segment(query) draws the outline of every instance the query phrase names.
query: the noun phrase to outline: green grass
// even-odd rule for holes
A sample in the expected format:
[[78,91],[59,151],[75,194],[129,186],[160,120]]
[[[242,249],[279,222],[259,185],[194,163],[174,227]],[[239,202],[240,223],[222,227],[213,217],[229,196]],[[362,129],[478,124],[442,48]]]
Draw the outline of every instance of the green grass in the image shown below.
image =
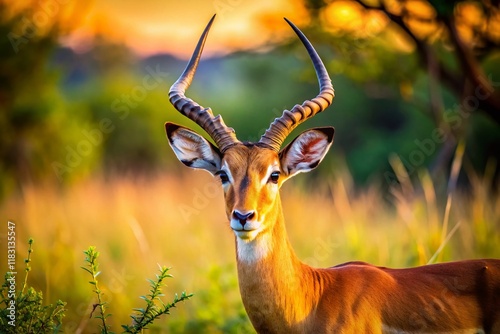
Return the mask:
[[[121,324],[131,324],[129,311],[141,304],[139,297],[145,294],[145,281],[160,263],[172,268],[175,277],[163,291],[166,300],[174,300],[174,291],[190,291],[195,296],[171,311],[171,315],[155,322],[150,328],[150,333],[253,333],[252,328],[245,314],[239,295],[235,265],[234,238],[225,217],[222,192],[209,175],[201,172],[187,171],[181,175],[168,174],[147,178],[118,177],[85,179],[69,187],[49,186],[25,186],[20,194],[9,198],[0,205],[0,215],[16,221],[18,259],[26,258],[28,246],[25,241],[31,236],[37,241],[36,256],[30,275],[31,286],[43,293],[45,303],[65,300],[65,317],[61,328],[65,333],[99,331],[99,322],[89,318],[96,300],[88,283],[89,277],[81,268],[84,258],[82,250],[93,244],[101,251],[100,262],[103,272],[99,277],[99,287],[112,314],[107,320],[110,330],[118,332]],[[488,257],[500,258],[500,195],[493,193],[489,177],[481,178],[470,172],[471,187],[467,192],[453,190],[448,215],[446,209],[449,197],[446,191],[447,180],[441,184],[433,183],[426,171],[420,171],[417,181],[411,184],[400,174],[402,185],[393,189],[388,201],[377,186],[357,189],[348,173],[314,185],[298,186],[301,181],[290,180],[282,189],[287,229],[293,246],[301,259],[314,266],[326,267],[353,260],[360,260],[383,266],[403,267],[453,260]],[[0,270],[6,271],[2,260]]]

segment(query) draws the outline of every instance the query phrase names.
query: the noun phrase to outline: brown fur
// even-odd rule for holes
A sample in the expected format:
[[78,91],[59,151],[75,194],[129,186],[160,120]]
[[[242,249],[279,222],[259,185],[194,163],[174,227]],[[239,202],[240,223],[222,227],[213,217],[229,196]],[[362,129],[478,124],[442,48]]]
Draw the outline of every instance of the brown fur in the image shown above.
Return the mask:
[[[200,125],[215,141],[217,148],[189,129],[170,123],[166,124],[167,137],[177,157],[188,167],[204,169],[220,177],[224,184],[227,216],[236,235],[237,259],[240,291],[244,305],[255,329],[261,333],[500,333],[500,260],[475,260],[441,264],[408,269],[389,269],[358,262],[354,262],[327,269],[314,269],[300,262],[295,255],[287,237],[278,189],[286,179],[298,173],[309,171],[317,166],[332,144],[334,131],[330,126],[306,131],[277,153],[289,133],[299,124],[327,108],[334,99],[334,90],[327,72],[319,56],[302,32],[287,20],[306,48],[312,60],[321,87],[318,97],[295,106],[273,122],[257,144],[244,144],[238,141],[232,129],[227,128],[219,115],[214,117],[212,113],[184,95],[192,80],[209,30],[213,22],[214,16],[205,29],[186,69],[169,91],[170,100],[176,109]],[[276,164],[281,171],[277,186],[272,175]]]
[[[333,131],[326,131],[301,137],[304,141],[294,148],[286,147],[279,153],[259,145],[243,144],[234,145],[223,154],[198,135],[185,128],[167,124],[167,133],[178,158],[190,167],[205,169],[217,175],[219,168],[226,168],[233,180],[224,184],[227,217],[231,220],[235,209],[241,212],[253,211],[255,232],[247,239],[236,239],[239,286],[244,306],[255,329],[261,333],[500,333],[500,260],[472,260],[431,265],[407,269],[392,269],[374,266],[361,262],[352,262],[325,269],[312,268],[300,262],[293,251],[287,236],[279,192],[279,188],[285,180],[298,171],[307,171],[309,163],[320,163],[318,156],[325,153],[332,140]],[[266,179],[274,168],[279,166],[281,174],[277,185]],[[283,165],[301,161],[304,152],[305,167]],[[318,146],[319,133],[324,133],[325,143]],[[290,152],[296,152],[292,159],[288,159]],[[324,153],[313,153],[322,147]],[[308,147],[315,148],[308,154]]]
[[230,167],[234,182],[226,192],[226,211],[229,217],[233,209],[254,209],[260,214],[266,214],[265,229],[256,238],[262,238],[264,234],[269,234],[272,241],[271,251],[266,258],[254,263],[246,263],[238,260],[239,285],[244,305],[255,329],[260,333],[383,333],[383,328],[415,333],[469,333],[482,329],[487,333],[500,333],[500,260],[473,260],[432,265],[408,269],[388,269],[358,262],[349,263],[326,269],[314,269],[300,262],[295,255],[287,238],[279,194],[269,194],[268,188],[259,184],[270,162],[279,158],[275,152],[257,147],[246,147],[241,145],[227,151],[223,159]]

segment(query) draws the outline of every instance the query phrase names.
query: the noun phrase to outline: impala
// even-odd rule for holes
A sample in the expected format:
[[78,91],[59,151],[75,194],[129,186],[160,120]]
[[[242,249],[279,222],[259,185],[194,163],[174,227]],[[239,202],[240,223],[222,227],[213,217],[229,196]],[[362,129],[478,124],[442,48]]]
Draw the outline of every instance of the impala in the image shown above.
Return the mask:
[[240,142],[232,129],[225,125],[221,116],[214,116],[210,108],[204,108],[184,95],[192,81],[214,16],[205,29],[185,70],[169,91],[170,101],[178,111],[202,127],[214,141],[214,145],[203,137],[187,128],[171,123],[165,125],[169,142],[177,158],[187,166],[208,171],[221,181],[225,198],[225,210],[235,237],[240,292],[244,306],[254,328],[261,333],[500,333],[500,260],[472,260],[430,265],[406,269],[391,269],[360,262],[351,262],[324,269],[313,268],[299,261],[290,244],[286,231],[279,191],[282,184],[294,175],[314,169],[321,161],[333,142],[334,131],[332,127],[315,128],[303,132],[285,147],[281,146],[288,134],[299,124],[327,108],[333,102],[334,90],[324,65],[311,44],[299,29],[287,20],[309,53],[319,81],[320,91],[316,97],[283,112],[282,116],[274,120],[258,142]]

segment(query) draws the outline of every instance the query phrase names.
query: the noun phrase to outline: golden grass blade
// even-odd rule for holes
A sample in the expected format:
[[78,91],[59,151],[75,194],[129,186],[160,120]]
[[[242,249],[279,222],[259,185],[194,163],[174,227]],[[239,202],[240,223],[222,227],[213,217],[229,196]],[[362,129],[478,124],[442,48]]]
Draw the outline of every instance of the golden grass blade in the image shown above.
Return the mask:
[[459,221],[448,234],[445,238],[441,243],[439,247],[433,255],[426,264],[431,264],[435,262],[436,258],[440,255],[442,251],[453,235],[458,229],[462,223]]
[[[453,193],[455,192],[458,178],[462,165],[465,148],[465,140],[460,140],[457,146],[454,159],[452,163],[451,171],[449,179],[447,193],[448,193],[444,216],[443,220],[443,224],[441,236],[441,242],[440,246],[436,252],[431,258],[429,263],[435,260],[436,257],[439,256],[442,250],[451,237],[452,233],[449,234],[447,233],[452,202]],[[458,222],[452,231],[458,228],[459,224]]]
[[141,251],[144,255],[148,254],[150,250],[149,244],[143,230],[141,226],[135,217],[131,217],[131,218],[127,220],[127,222],[132,231],[134,236],[136,239]]
[[389,162],[401,186],[404,195],[407,196],[414,193],[414,190],[408,173],[406,168],[400,158],[397,154],[391,154],[389,158]]

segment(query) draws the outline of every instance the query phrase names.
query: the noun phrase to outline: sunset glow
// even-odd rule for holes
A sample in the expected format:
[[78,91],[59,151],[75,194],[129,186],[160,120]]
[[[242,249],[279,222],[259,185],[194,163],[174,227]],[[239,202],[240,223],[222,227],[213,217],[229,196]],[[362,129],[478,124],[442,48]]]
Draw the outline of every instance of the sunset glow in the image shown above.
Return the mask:
[[[109,0],[102,0],[91,3],[87,8],[75,9],[79,16],[72,20],[71,32],[63,39],[63,43],[78,51],[86,51],[95,35],[100,35],[111,41],[125,44],[140,55],[145,55],[164,52],[187,58],[205,25],[213,14],[218,14],[210,35],[210,42],[206,46],[206,54],[222,54],[241,49],[257,49],[264,46],[272,40],[281,39],[290,34],[290,30],[283,20],[285,16],[299,25],[306,22],[304,10],[300,1],[290,1],[282,0],[270,2],[262,0],[255,1],[241,0],[219,0],[203,2],[194,0],[174,1],[145,0],[140,2]],[[67,5],[60,5],[69,7],[74,0],[70,0]]]
[[[389,33],[390,19],[380,11],[366,9],[355,1],[334,1],[328,4],[318,17],[310,18],[302,0],[277,0],[272,2],[263,0],[216,0],[206,1],[192,0],[176,1],[144,0],[139,2],[130,0],[96,0],[82,3],[75,0],[49,0],[42,2],[31,0],[19,0],[8,7],[14,13],[23,8],[29,8],[33,11],[27,19],[35,24],[41,33],[55,24],[62,28],[61,43],[79,52],[84,52],[92,48],[95,37],[99,36],[113,43],[124,44],[139,55],[145,56],[157,53],[168,53],[184,58],[188,58],[201,32],[212,15],[217,14],[216,20],[205,48],[205,55],[225,54],[239,50],[266,50],[267,46],[292,36],[293,32],[283,20],[285,16],[300,27],[309,24],[311,20],[319,20],[325,29],[333,33],[348,33],[360,38],[369,38],[383,32],[391,36],[391,44],[401,51],[413,52],[412,42],[406,35],[396,30]],[[428,3],[420,1],[408,1],[403,5],[395,1],[388,1],[386,5],[390,12],[399,13],[404,10],[413,14],[407,23],[418,38],[431,38],[440,32],[434,10]],[[496,27],[487,25],[476,5],[466,3],[456,7],[459,12],[457,23],[458,30],[466,41],[472,41],[474,29],[487,30],[492,35],[498,35]]]
[[324,19],[327,27],[334,32],[344,31],[355,34],[360,37],[366,37],[378,33],[388,25],[388,18],[380,12],[376,11],[366,11],[360,4],[350,1],[337,1],[331,3],[326,9],[324,13]]

